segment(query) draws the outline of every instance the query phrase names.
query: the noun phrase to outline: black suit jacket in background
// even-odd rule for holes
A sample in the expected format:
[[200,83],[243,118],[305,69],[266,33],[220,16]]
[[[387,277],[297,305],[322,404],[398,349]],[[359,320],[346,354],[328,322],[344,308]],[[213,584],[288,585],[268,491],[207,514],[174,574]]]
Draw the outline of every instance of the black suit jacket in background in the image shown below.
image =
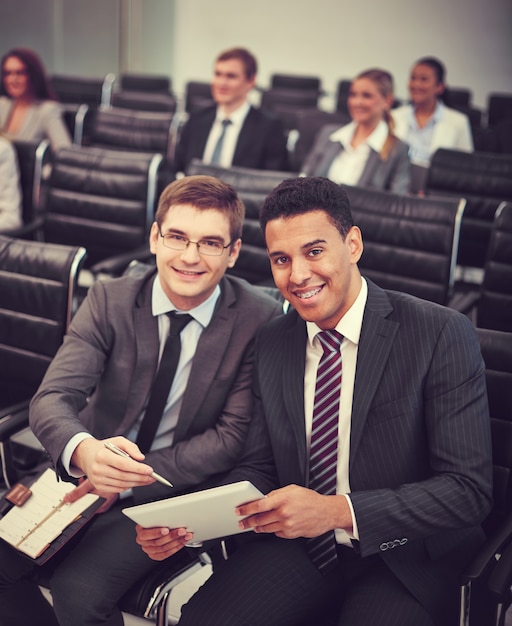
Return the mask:
[[[251,107],[242,126],[234,153],[232,165],[256,169],[288,171],[288,162],[285,133],[281,120],[265,109],[259,109]],[[216,105],[193,112],[182,131],[176,150],[174,168],[175,172],[185,172],[193,158],[202,159],[207,139],[216,116]]]

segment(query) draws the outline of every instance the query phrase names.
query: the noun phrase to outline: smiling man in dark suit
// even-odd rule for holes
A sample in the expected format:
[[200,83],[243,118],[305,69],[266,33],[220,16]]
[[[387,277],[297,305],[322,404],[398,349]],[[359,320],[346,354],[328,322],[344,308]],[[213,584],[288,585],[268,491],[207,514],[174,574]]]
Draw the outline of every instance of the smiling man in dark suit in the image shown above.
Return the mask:
[[[255,410],[241,463],[229,476],[230,481],[249,479],[268,495],[262,499],[239,507],[241,527],[257,531],[241,537],[241,545],[183,608],[180,625],[231,626],[284,626],[333,623],[343,626],[447,626],[456,623],[459,573],[484,537],[480,525],[491,506],[492,471],[489,418],[483,365],[475,330],[468,318],[453,310],[399,292],[383,290],[360,274],[357,264],[363,252],[362,232],[353,224],[348,199],[342,187],[324,178],[300,178],[283,181],[266,199],[260,215],[276,285],[295,310],[264,325],[256,340]],[[152,558],[164,558],[164,534],[156,529],[138,530],[138,541]]]
[[184,172],[192,159],[197,158],[209,163],[214,163],[226,167],[233,165],[266,170],[288,170],[286,142],[283,126],[280,120],[268,111],[253,107],[247,100],[249,92],[255,87],[257,64],[255,57],[244,48],[234,48],[221,53],[216,59],[211,86],[212,95],[216,105],[193,112],[184,127],[177,146],[174,165],[175,172]]
[[[237,261],[245,208],[232,187],[210,176],[190,176],[171,183],[162,193],[148,242],[157,264],[141,276],[128,276],[92,285],[30,406],[30,425],[44,446],[59,477],[64,480],[81,479],[79,486],[70,485],[71,500],[91,491],[106,498],[103,508],[85,528],[78,543],[68,543],[50,564],[50,585],[56,617],[41,594],[33,575],[37,566],[0,539],[0,623],[4,626],[51,626],[120,625],[124,622],[117,602],[137,579],[156,566],[136,545],[134,524],[120,510],[131,503],[165,498],[198,488],[203,481],[224,475],[240,458],[252,413],[251,390],[255,334],[260,325],[283,310],[277,301],[243,280],[224,275]],[[161,369],[169,383],[152,429],[145,429],[155,382]],[[179,333],[181,347],[170,346],[179,358],[174,378],[161,363],[167,363],[167,338],[180,324],[180,318],[189,320]],[[116,445],[136,460],[123,458],[105,448],[105,440]],[[174,489],[158,484],[151,476],[153,469],[174,484]]]

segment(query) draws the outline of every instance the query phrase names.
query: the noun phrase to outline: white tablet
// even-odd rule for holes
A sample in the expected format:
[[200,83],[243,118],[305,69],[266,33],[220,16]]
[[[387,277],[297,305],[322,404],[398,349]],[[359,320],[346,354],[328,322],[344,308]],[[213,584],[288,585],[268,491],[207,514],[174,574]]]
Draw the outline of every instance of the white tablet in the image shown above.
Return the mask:
[[210,489],[125,508],[121,511],[131,519],[145,528],[154,527],[166,527],[173,528],[184,527],[194,534],[193,543],[199,542],[245,532],[237,526],[242,517],[235,515],[235,507],[265,497],[249,480],[235,483],[221,486]]

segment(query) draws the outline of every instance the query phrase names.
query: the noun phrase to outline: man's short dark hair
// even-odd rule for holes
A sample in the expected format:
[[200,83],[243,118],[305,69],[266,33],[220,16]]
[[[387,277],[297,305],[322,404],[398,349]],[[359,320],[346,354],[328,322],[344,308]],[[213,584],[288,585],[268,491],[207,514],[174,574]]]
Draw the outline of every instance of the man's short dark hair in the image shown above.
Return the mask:
[[236,47],[227,50],[223,52],[217,57],[216,62],[237,59],[242,62],[247,80],[250,80],[256,76],[257,72],[257,61],[253,54],[246,49]]
[[415,66],[420,65],[425,65],[431,68],[434,72],[436,77],[436,82],[439,84],[445,84],[446,70],[444,64],[440,60],[435,57],[428,57],[423,57],[416,61]]
[[268,222],[276,219],[292,217],[316,210],[324,210],[329,220],[340,233],[344,240],[353,224],[353,220],[348,197],[343,187],[324,177],[299,177],[285,180],[272,190],[265,200],[260,212],[260,224],[264,233]]
[[156,222],[160,228],[169,210],[172,206],[188,204],[200,210],[216,210],[226,215],[229,221],[231,242],[235,241],[241,237],[243,222],[245,215],[245,207],[234,188],[214,177],[203,175],[196,175],[181,178],[174,181],[165,188],[160,197],[155,217]]

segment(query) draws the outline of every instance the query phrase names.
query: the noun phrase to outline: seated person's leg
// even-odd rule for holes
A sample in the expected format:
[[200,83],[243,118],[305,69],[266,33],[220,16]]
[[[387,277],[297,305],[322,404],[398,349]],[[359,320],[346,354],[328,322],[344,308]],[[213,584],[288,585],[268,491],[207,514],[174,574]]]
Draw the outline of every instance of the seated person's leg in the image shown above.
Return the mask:
[[42,594],[33,577],[36,566],[27,558],[23,556],[0,539],[0,625],[5,626],[26,626],[31,623],[40,626],[58,626],[57,620],[51,607]]
[[225,563],[221,563],[215,568],[214,573],[183,608],[179,626],[233,626],[248,625],[283,626],[312,623],[316,623],[313,618],[318,615],[317,606],[322,604],[329,596],[329,586],[308,558],[300,540],[292,541],[266,536],[254,536],[234,552]]
[[135,524],[121,513],[125,503],[119,503],[107,512],[99,515],[85,532],[80,541],[56,569],[51,582],[51,587],[55,611],[61,626],[79,626],[83,624],[104,623],[109,625],[123,625],[122,615],[116,605],[123,595],[137,580],[155,567],[156,563],[147,557],[135,541]]

